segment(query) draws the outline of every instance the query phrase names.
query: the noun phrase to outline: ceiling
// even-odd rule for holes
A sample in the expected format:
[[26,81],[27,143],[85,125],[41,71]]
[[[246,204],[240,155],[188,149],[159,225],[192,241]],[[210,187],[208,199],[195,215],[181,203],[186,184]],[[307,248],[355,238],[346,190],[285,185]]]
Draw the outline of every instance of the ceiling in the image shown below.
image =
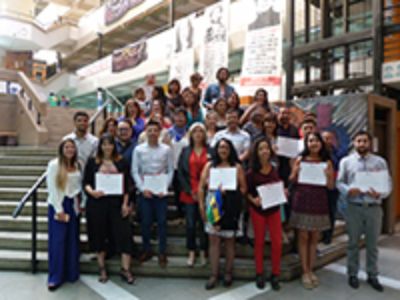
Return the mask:
[[[117,49],[136,41],[145,36],[167,27],[169,23],[169,1],[164,1],[153,8],[144,15],[134,18],[130,20],[108,33],[103,38],[103,56],[107,56]],[[74,71],[99,59],[98,46],[98,39],[94,39],[64,59],[63,64],[69,71]],[[179,19],[214,3],[219,0],[175,0],[175,19]],[[74,2],[75,1],[57,0],[58,1]]]

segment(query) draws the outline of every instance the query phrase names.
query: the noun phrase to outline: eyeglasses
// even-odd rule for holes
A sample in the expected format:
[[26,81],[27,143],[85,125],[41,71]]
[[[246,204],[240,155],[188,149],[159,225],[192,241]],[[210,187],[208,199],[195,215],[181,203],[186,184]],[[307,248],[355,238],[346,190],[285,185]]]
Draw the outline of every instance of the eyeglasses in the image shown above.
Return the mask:
[[126,132],[129,131],[129,128],[118,128],[118,131],[122,132]]

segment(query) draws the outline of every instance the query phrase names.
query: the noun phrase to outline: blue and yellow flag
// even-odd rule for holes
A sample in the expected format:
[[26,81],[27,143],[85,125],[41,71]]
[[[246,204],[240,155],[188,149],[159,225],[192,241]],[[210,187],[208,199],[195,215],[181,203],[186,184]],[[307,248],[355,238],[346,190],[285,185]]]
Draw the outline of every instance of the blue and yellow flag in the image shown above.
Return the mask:
[[223,214],[222,207],[222,203],[223,199],[222,198],[222,194],[220,190],[216,190],[211,199],[207,208],[207,213],[206,211],[208,221],[213,225],[217,223],[221,218]]

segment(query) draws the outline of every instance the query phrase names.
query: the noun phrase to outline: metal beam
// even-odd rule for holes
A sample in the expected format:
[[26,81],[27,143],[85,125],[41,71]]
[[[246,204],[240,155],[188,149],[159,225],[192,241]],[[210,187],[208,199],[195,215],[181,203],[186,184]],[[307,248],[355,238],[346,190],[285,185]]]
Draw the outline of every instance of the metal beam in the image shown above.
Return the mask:
[[371,75],[366,77],[354,78],[350,79],[336,80],[321,82],[316,82],[305,85],[297,85],[292,88],[292,93],[295,95],[312,92],[319,91],[327,91],[341,88],[346,89],[355,88],[361,86],[369,85],[373,83],[373,79]]
[[384,45],[383,44],[383,0],[372,0],[373,25],[373,52],[374,56],[373,63],[373,76],[374,80],[373,85],[375,93],[380,94],[382,93],[382,69]]
[[364,41],[372,39],[372,33],[370,29],[364,31],[349,33],[347,35],[337,36],[331,37],[324,40],[320,41],[313,42],[306,45],[298,46],[293,49],[293,53],[295,57],[307,55],[311,52],[326,50],[337,47]]

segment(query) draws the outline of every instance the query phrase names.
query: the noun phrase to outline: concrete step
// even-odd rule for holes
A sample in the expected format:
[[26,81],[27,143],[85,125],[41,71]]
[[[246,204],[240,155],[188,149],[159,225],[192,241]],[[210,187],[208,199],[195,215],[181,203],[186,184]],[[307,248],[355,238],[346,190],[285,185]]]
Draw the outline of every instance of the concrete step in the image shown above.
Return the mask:
[[0,147],[0,154],[1,156],[5,155],[10,156],[39,156],[54,157],[58,154],[56,148],[52,147],[53,148],[45,147],[29,147],[19,146],[17,147]]
[[47,166],[47,165],[50,160],[54,158],[54,157],[45,156],[41,157],[31,156],[28,157],[24,156],[18,156],[14,155],[12,156],[4,155],[0,155],[0,165],[5,166]]
[[[0,231],[0,242],[2,250],[31,250],[31,233],[25,232],[12,232]],[[187,256],[186,241],[185,237],[168,237],[167,242],[167,254],[170,256]],[[236,256],[240,258],[247,258],[251,259],[253,256],[253,248],[248,245],[244,245],[237,243],[236,248]],[[38,251],[47,251],[48,243],[47,245],[48,237],[47,233],[39,233],[37,236],[37,247]],[[80,249],[85,253],[89,252],[88,239],[87,234],[81,234],[80,237],[81,245]],[[140,235],[134,236],[135,244],[135,249],[142,250],[142,240]],[[288,243],[283,243],[283,253],[289,253],[292,248],[292,245]],[[270,255],[270,245],[268,241],[266,243],[264,251],[266,257]],[[154,250],[158,250],[158,243],[155,239],[151,241]]]
[[[4,175],[0,176],[0,187],[13,188],[13,187],[20,188],[28,188],[28,189],[33,186],[39,178],[39,176],[9,176]],[[45,180],[41,185],[44,189],[47,185]]]
[[[10,187],[2,188],[0,186],[0,201],[20,201],[23,196],[29,191],[29,188],[8,188]],[[47,189],[41,188],[38,191],[38,200],[41,201],[46,201],[47,197]]]
[[[195,264],[194,268],[188,268],[186,264],[186,256],[173,257],[169,256],[168,265],[165,269],[159,267],[156,257],[149,261],[141,265],[134,259],[132,269],[136,276],[151,276],[169,278],[173,277],[192,278],[207,278],[211,273],[209,265],[203,267]],[[31,268],[31,260],[30,251],[0,250],[0,270],[14,270],[29,271]],[[335,238],[331,245],[321,250],[321,255],[317,258],[316,267],[320,268],[327,264],[344,256],[346,252],[347,241],[342,235],[341,238]],[[298,255],[287,254],[282,257],[281,266],[281,279],[285,281],[291,280],[299,276],[301,272],[301,267]],[[255,275],[255,271],[253,259],[235,258],[234,279],[254,280]],[[82,273],[98,273],[98,267],[95,261],[94,255],[82,254],[80,268]],[[107,261],[107,269],[110,274],[118,274],[120,267],[120,262],[118,257]],[[38,254],[38,269],[43,272],[47,272],[47,252],[40,251]],[[265,264],[267,276],[269,276],[271,269],[270,260],[266,257]],[[224,260],[222,257],[221,262],[221,270],[223,270]]]
[[46,170],[46,166],[0,166],[0,176],[34,176],[37,178],[41,176]]

